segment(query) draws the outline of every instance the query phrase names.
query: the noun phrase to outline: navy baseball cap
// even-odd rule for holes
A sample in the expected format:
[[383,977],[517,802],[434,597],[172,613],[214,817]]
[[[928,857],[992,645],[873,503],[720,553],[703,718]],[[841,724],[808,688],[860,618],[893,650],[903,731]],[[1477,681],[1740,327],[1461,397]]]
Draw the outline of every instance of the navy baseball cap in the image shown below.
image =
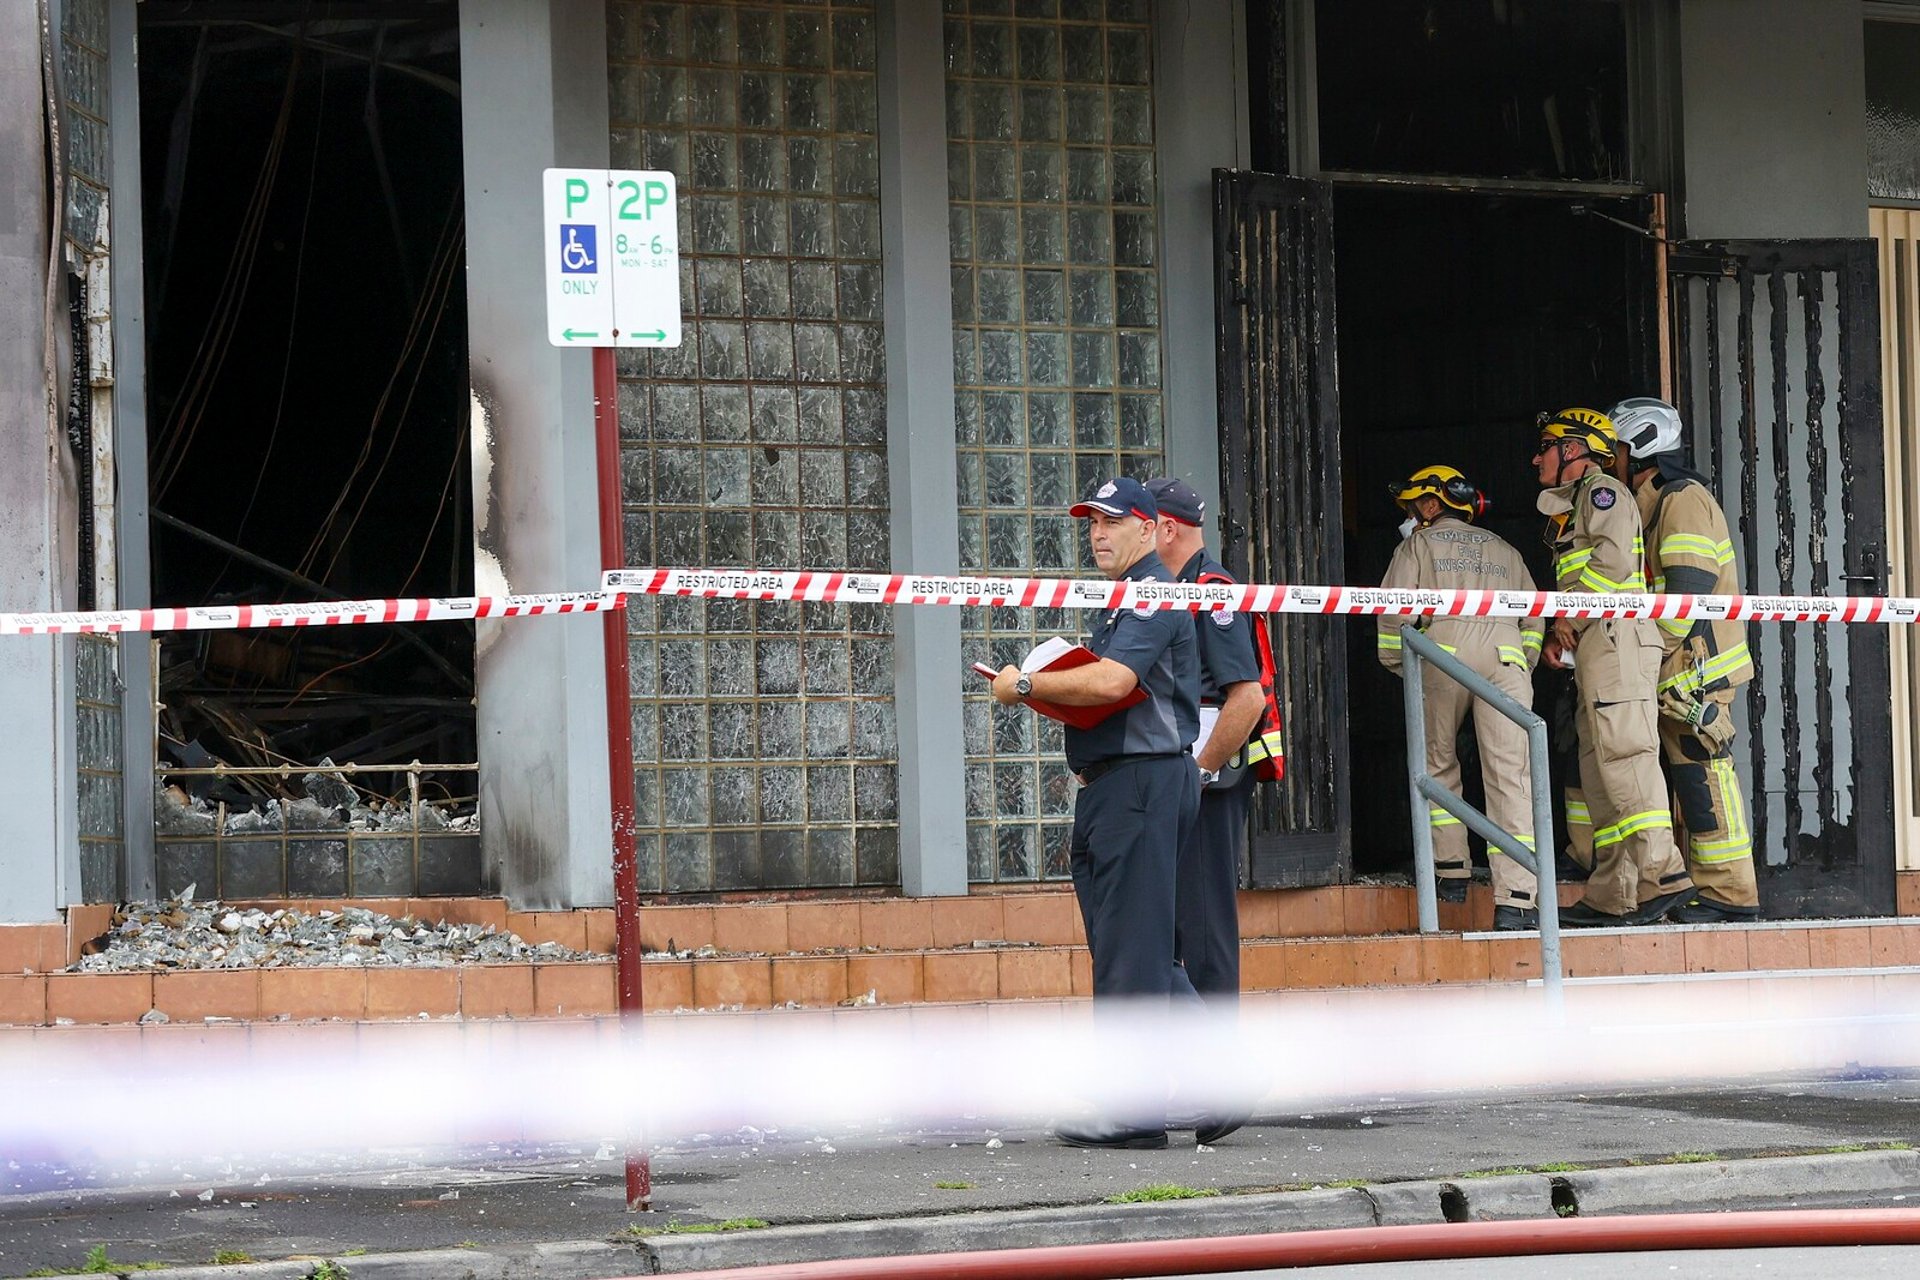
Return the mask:
[[1085,519],[1097,511],[1112,517],[1132,515],[1150,521],[1158,519],[1159,509],[1152,495],[1140,481],[1127,477],[1119,477],[1105,483],[1091,496],[1069,508],[1069,515]]
[[1158,477],[1147,482],[1146,489],[1154,499],[1161,515],[1186,525],[1198,527],[1203,526],[1205,515],[1205,503],[1191,486],[1181,479],[1173,477]]

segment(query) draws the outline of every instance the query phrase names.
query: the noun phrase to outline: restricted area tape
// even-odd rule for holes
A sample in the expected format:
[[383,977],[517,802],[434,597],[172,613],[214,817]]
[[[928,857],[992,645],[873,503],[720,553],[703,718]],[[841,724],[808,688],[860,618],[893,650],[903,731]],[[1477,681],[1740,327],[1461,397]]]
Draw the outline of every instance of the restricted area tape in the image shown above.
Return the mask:
[[80,612],[0,613],[0,635],[183,631],[451,621],[493,617],[515,617],[591,612],[617,607],[617,598],[603,592],[583,593],[345,601]]
[[1493,618],[1556,617],[1911,624],[1920,621],[1920,598],[1753,595],[1609,594],[1492,590],[1430,590],[1294,585],[856,574],[797,571],[625,569],[606,572],[601,592],[218,606],[87,612],[0,613],[0,635],[179,631],[404,623],[585,613],[618,608],[624,595],[860,604],[1209,611],[1363,616],[1416,615]]
[[609,592],[707,598],[871,604],[1212,611],[1333,615],[1435,615],[1465,617],[1641,618],[1910,624],[1920,620],[1920,598],[1757,595],[1606,594],[1495,590],[1440,590],[1253,584],[857,574],[733,570],[627,569],[606,572],[602,583]]

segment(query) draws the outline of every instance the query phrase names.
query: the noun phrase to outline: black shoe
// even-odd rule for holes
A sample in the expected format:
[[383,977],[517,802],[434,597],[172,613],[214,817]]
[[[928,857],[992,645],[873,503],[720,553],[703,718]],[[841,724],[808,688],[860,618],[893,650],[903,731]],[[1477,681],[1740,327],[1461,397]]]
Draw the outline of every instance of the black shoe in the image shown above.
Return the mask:
[[1628,923],[1642,925],[1660,922],[1668,916],[1669,912],[1687,902],[1696,895],[1692,885],[1672,892],[1659,895],[1639,905],[1627,918]]
[[1619,927],[1634,923],[1629,917],[1600,911],[1583,900],[1559,909],[1558,918],[1561,927]]
[[1216,1114],[1205,1119],[1195,1127],[1196,1145],[1212,1145],[1241,1128],[1251,1118],[1246,1112],[1237,1112],[1230,1114]]
[[1522,908],[1510,905],[1497,905],[1494,911],[1493,926],[1494,931],[1515,931],[1536,930],[1539,926],[1538,910],[1534,908]]
[[1669,910],[1666,917],[1670,922],[1686,924],[1729,922],[1749,922],[1759,918],[1758,908],[1736,908],[1702,897],[1695,897]]
[[1055,1128],[1055,1138],[1066,1146],[1084,1148],[1140,1150],[1165,1149],[1168,1145],[1167,1130],[1125,1126],[1103,1121],[1092,1121],[1077,1125],[1060,1125]]
[[1469,880],[1463,877],[1438,879],[1436,883],[1436,894],[1439,901],[1454,903],[1463,903],[1467,901]]

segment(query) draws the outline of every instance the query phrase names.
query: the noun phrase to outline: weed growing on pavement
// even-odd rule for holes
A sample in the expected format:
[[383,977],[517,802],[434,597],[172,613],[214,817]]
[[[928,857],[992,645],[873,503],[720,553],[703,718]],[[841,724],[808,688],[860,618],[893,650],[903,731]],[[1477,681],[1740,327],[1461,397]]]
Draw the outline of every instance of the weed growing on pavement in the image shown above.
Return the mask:
[[307,1280],[349,1280],[349,1273],[343,1266],[331,1259],[326,1259],[319,1262],[308,1275]]
[[670,1234],[701,1234],[766,1228],[770,1223],[756,1218],[737,1218],[713,1223],[684,1223],[670,1222],[664,1226],[657,1227],[639,1223],[630,1224],[626,1229],[628,1234],[639,1237]]
[[1521,1167],[1499,1167],[1489,1169],[1470,1171],[1457,1175],[1461,1179],[1480,1179],[1504,1176],[1521,1175],[1528,1173],[1528,1169]]
[[370,1251],[364,1247],[357,1247],[342,1252],[341,1256],[346,1257],[358,1257],[367,1255]]
[[222,1249],[215,1252],[212,1259],[213,1265],[225,1265],[248,1264],[256,1261],[254,1257],[245,1251]]
[[1709,1152],[1680,1152],[1663,1159],[1658,1163],[1673,1164],[1683,1164],[1713,1162],[1721,1160],[1719,1155]]
[[148,1261],[127,1263],[114,1261],[110,1258],[105,1244],[98,1244],[88,1250],[84,1262],[80,1267],[67,1269],[43,1268],[27,1273],[28,1277],[49,1277],[82,1274],[118,1274],[131,1271],[155,1270],[165,1265],[158,1261]]
[[1582,1171],[1587,1167],[1577,1163],[1561,1161],[1538,1164],[1531,1167],[1531,1172],[1542,1173],[1556,1173]]
[[1146,1203],[1218,1196],[1221,1192],[1216,1188],[1195,1188],[1169,1183],[1150,1185],[1136,1190],[1109,1196],[1106,1203],[1117,1204]]
[[953,1190],[971,1190],[976,1188],[976,1184],[968,1181],[936,1181],[933,1185],[936,1189]]
[[1903,1141],[1890,1141],[1876,1144],[1876,1149],[1890,1151],[1903,1151],[1912,1149],[1911,1143]]
[[1316,1184],[1317,1187],[1327,1189],[1356,1189],[1365,1187],[1367,1183],[1364,1179],[1345,1179]]

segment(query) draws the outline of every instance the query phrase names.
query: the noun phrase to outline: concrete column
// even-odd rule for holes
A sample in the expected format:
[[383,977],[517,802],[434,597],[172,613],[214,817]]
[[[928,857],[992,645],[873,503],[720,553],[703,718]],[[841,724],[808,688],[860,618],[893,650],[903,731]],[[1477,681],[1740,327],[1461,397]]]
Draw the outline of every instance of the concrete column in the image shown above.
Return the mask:
[[[879,90],[892,566],[895,572],[953,573],[958,567],[950,262],[945,154],[943,29],[938,5],[905,3],[881,8]],[[911,896],[962,895],[968,891],[959,610],[900,607],[895,612],[895,693],[899,757],[900,864],[904,891]]]
[[[0,611],[27,611],[70,608],[74,597],[75,488],[63,433],[49,407],[47,293],[50,238],[40,26],[35,5],[0,5]],[[74,645],[68,638],[10,637],[0,641],[0,858],[0,922],[52,920],[79,887],[75,760]],[[64,295],[56,314],[61,325],[66,319]]]
[[1864,89],[1864,28],[1857,6],[1836,5],[1827,0],[1681,0],[1679,22],[1683,234],[1693,239],[1865,237],[1868,233]]
[[[1249,162],[1245,44],[1232,0],[1193,0],[1176,11],[1156,10],[1154,84],[1157,165],[1159,172],[1163,405],[1168,473],[1185,478],[1208,500],[1212,512],[1221,510],[1214,300],[1211,174],[1215,167],[1245,167]],[[1218,521],[1207,531],[1211,547],[1219,549]]]
[[[115,511],[118,590],[118,608],[143,608],[152,606],[146,396],[143,227],[141,213],[141,159],[137,49],[138,0],[109,0],[109,111],[113,121],[111,169],[112,264],[113,420],[117,477]],[[124,842],[128,897],[145,900],[155,894],[154,837],[154,676],[150,635],[128,634],[121,637],[124,814]]]
[[[465,170],[476,588],[480,593],[579,590],[597,583],[600,574],[590,352],[557,350],[546,342],[541,175],[546,166],[607,167],[609,145],[604,5],[586,0],[462,0],[460,15]],[[536,909],[605,904],[612,896],[602,625],[596,615],[480,622],[477,649],[480,826],[488,878],[517,908]]]

